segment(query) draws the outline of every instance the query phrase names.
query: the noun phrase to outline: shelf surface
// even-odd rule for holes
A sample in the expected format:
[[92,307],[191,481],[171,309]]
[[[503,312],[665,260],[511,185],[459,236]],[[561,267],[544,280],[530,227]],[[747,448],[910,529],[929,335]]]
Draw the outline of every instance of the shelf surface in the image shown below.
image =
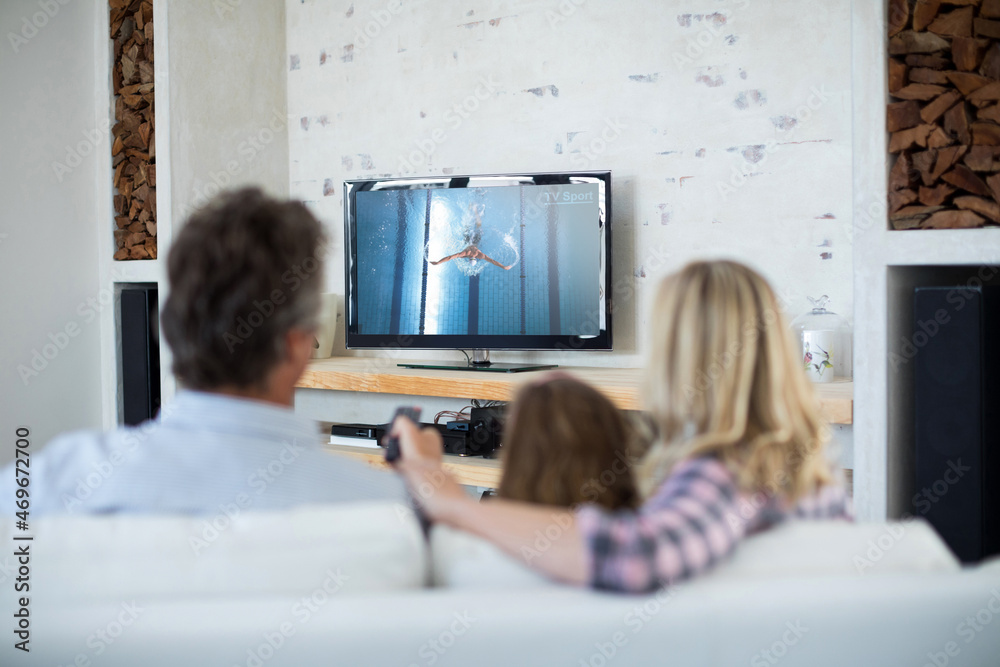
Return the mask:
[[[502,470],[500,461],[496,459],[485,459],[481,457],[461,457],[453,455],[444,455],[443,467],[452,474],[459,483],[464,485],[494,488],[499,487]],[[325,449],[333,453],[360,461],[380,470],[389,470],[392,468],[384,461],[384,450],[367,447],[357,447],[342,445],[327,445]]]
[[[311,362],[296,386],[303,388],[468,399],[509,401],[521,384],[529,383],[540,376],[537,372],[511,373],[480,373],[473,371],[454,371],[398,368],[401,360],[378,357],[334,357]],[[621,409],[641,410],[642,369],[579,367],[561,366],[559,370],[574,375],[596,387]],[[824,417],[833,424],[851,424],[853,420],[853,382],[839,379],[832,383],[815,385]]]

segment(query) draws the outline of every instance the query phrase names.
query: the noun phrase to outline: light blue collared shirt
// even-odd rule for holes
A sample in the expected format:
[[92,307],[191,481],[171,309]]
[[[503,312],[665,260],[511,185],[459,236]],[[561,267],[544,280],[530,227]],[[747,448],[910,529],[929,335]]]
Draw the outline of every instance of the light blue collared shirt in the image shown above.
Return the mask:
[[[276,405],[210,393],[183,391],[162,410],[158,418],[137,427],[120,427],[108,433],[81,431],[60,435],[40,451],[30,453],[30,515],[65,513],[155,512],[162,513],[214,514],[228,510],[279,510],[302,504],[371,500],[409,502],[402,482],[394,475],[324,451],[317,423]],[[17,488],[13,462],[0,472],[0,514],[13,519]]]

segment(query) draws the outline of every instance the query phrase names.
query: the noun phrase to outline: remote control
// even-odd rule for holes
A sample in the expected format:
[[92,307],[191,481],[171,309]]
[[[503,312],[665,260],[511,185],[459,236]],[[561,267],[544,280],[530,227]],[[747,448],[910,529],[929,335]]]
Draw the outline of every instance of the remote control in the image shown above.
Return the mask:
[[[385,460],[390,463],[399,459],[401,455],[398,437],[387,434]],[[421,412],[421,407],[398,407],[390,423],[390,430],[399,415],[407,417],[419,425],[419,419]]]

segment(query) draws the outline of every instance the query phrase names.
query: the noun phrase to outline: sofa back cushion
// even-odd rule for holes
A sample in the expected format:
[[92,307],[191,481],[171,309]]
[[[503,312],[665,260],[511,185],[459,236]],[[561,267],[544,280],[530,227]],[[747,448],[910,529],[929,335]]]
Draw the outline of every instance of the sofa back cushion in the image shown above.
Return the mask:
[[442,525],[435,525],[430,533],[431,569],[431,583],[437,587],[474,588],[527,588],[561,585],[531,569],[525,560],[511,557],[491,543],[476,536]]
[[732,557],[716,569],[715,577],[788,577],[818,575],[850,575],[953,572],[961,569],[959,562],[931,526],[923,518],[902,522],[874,523],[854,523],[843,521],[788,521],[749,537],[738,547]]
[[[740,544],[731,558],[717,567],[709,576],[716,579],[840,575],[852,576],[874,574],[902,573],[951,572],[960,570],[960,564],[933,529],[923,519],[905,522],[883,523],[852,523],[841,521],[790,521],[749,537]],[[511,557],[489,543],[475,536],[442,526],[435,526],[431,533],[432,580],[436,586],[472,588],[501,588],[558,585],[531,570],[525,560]]]
[[[60,599],[93,602],[271,594],[323,598],[334,594],[419,588],[426,585],[427,559],[424,535],[410,510],[392,502],[305,506],[281,512],[241,512],[203,517],[128,514],[95,516],[52,516],[33,521],[32,585],[35,592],[52,593]],[[8,519],[0,523],[2,541],[9,545],[13,526]]]

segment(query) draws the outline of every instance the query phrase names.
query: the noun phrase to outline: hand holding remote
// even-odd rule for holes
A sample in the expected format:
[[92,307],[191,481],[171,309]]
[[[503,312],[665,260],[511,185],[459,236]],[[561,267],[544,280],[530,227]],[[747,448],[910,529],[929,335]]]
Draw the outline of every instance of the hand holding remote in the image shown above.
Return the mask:
[[398,417],[403,416],[407,417],[419,426],[419,419],[421,412],[421,408],[412,406],[406,407],[398,407],[390,423],[390,434],[386,436],[386,447],[385,460],[390,463],[399,459],[401,454],[400,449],[399,437],[392,434],[392,427]]

